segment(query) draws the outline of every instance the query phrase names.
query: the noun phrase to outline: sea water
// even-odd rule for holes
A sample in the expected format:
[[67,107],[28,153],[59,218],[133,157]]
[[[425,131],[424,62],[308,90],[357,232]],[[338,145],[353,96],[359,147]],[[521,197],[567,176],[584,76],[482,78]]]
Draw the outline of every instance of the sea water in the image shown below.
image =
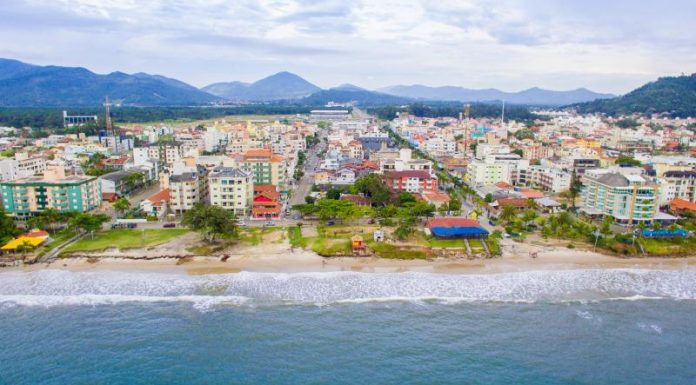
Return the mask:
[[696,384],[696,270],[600,269],[476,275],[463,274],[334,272],[330,273],[254,273],[189,276],[179,272],[131,272],[113,271],[73,272],[57,270],[0,272],[0,384]]

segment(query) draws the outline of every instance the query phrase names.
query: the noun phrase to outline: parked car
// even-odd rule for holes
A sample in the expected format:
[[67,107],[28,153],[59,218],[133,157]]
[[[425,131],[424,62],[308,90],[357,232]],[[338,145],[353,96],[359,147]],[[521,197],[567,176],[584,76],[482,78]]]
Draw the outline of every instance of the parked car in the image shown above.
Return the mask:
[[121,223],[115,223],[111,225],[111,229],[120,229],[124,227],[125,226]]
[[237,223],[238,226],[242,227],[246,227],[247,225],[245,221],[243,220],[238,220]]
[[333,220],[329,220],[328,222],[327,220],[327,225],[331,226],[335,225],[336,222]]
[[127,228],[132,229],[137,228],[137,223],[128,223],[127,226]]
[[293,214],[292,217],[293,220],[299,220],[301,219],[301,215],[299,214]]
[[166,223],[162,226],[165,228],[175,228],[176,226],[176,224],[174,223]]
[[373,224],[375,223],[375,219],[371,218],[370,218],[367,223],[369,224]]

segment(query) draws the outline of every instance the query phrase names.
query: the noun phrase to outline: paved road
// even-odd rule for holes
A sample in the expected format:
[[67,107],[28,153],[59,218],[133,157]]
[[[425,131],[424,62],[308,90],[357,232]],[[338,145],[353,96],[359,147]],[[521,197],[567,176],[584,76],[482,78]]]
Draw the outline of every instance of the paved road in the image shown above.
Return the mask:
[[319,164],[320,160],[318,154],[323,151],[326,145],[323,139],[326,134],[325,130],[321,130],[317,132],[317,137],[319,141],[316,145],[307,152],[307,157],[304,166],[304,175],[299,182],[296,183],[291,186],[293,195],[290,200],[290,206],[305,203],[304,199],[309,193],[314,181],[315,169]]

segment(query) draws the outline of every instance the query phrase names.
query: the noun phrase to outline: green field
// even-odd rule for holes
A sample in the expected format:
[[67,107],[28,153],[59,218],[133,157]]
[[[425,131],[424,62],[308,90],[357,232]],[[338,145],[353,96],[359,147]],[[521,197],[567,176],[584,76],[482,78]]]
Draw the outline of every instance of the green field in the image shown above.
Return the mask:
[[88,235],[63,250],[61,254],[66,254],[75,252],[94,251],[101,251],[115,247],[122,249],[137,248],[153,246],[165,243],[177,237],[185,234],[190,231],[186,229],[115,229],[97,233],[93,238]]

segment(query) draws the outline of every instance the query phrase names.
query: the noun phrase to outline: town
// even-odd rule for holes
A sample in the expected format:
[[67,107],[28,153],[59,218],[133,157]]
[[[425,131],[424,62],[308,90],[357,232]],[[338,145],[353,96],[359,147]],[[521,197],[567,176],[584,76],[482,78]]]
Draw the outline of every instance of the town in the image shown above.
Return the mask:
[[[384,121],[354,106],[312,110],[310,114],[232,116],[204,121],[113,124],[107,98],[104,116],[63,114],[65,132],[34,136],[30,130],[2,127],[0,170],[3,216],[2,264],[8,265],[52,261],[59,258],[115,255],[112,249],[139,250],[134,255],[178,257],[225,256],[240,243],[260,247],[267,242],[286,242],[293,248],[310,250],[324,257],[377,257],[399,259],[463,259],[500,257],[507,250],[525,250],[532,259],[546,246],[586,249],[619,256],[672,256],[693,254],[696,211],[696,119],[630,116],[614,118],[568,111],[538,110],[534,120],[522,121],[501,117],[473,118],[470,105],[464,105],[457,117],[418,117],[404,110]],[[105,128],[95,133],[80,128],[103,119]]]

